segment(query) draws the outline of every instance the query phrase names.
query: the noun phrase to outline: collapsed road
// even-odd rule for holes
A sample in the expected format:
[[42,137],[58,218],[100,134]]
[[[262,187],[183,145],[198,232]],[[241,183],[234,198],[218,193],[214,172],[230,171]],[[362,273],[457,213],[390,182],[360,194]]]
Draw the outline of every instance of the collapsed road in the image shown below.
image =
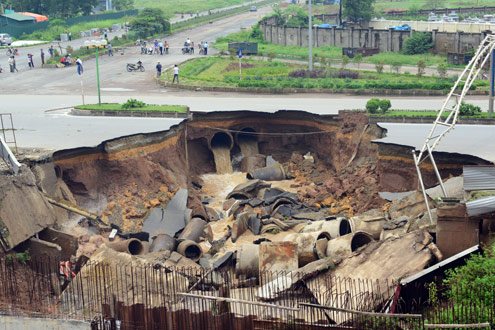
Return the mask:
[[[337,115],[317,115],[300,111],[280,111],[273,113],[237,111],[199,113],[166,131],[132,135],[105,141],[96,147],[61,150],[43,158],[26,160],[28,167],[15,176],[4,172],[0,181],[0,240],[4,254],[29,248],[32,256],[50,255],[79,265],[75,276],[81,280],[96,276],[91,267],[97,261],[110,266],[150,264],[170,270],[174,276],[163,281],[178,283],[179,293],[202,292],[199,274],[213,274],[222,269],[231,268],[238,281],[255,280],[248,285],[258,288],[255,299],[259,304],[277,301],[286,291],[304,281],[318,304],[343,308],[359,309],[364,306],[358,289],[347,301],[325,301],[315,289],[331,285],[322,279],[322,274],[359,279],[380,280],[381,288],[378,293],[388,299],[391,282],[415,273],[491,236],[475,236],[462,231],[471,231],[492,219],[477,216],[478,224],[469,223],[465,228],[454,231],[440,225],[454,216],[457,220],[470,217],[460,205],[442,204],[434,190],[429,191],[431,199],[427,201],[435,211],[435,219],[428,219],[422,194],[416,190],[418,180],[411,154],[411,147],[372,141],[385,137],[387,131],[372,123],[363,111],[342,111]],[[439,152],[434,156],[442,178],[462,176],[464,166],[494,165],[476,156]],[[426,161],[422,164],[423,180],[429,188],[436,184],[435,169]],[[126,296],[124,304],[144,303],[144,296]],[[171,271],[176,267],[187,267],[196,271],[194,275]],[[455,177],[449,185],[462,197],[463,191]],[[64,299],[69,300],[74,285],[65,283]],[[391,201],[382,198],[384,192],[403,194]],[[176,297],[170,301],[178,310],[185,299]],[[266,276],[270,273],[286,273],[284,280]],[[346,317],[329,317],[334,323],[345,324]],[[90,286],[81,292],[80,297],[90,299]],[[109,275],[104,277],[109,286],[119,278]],[[366,309],[375,310],[380,306],[366,301]],[[452,240],[456,235],[470,238],[462,242]],[[339,295],[342,288],[327,288]],[[216,282],[227,280],[217,274]],[[229,297],[237,299],[234,289]]]

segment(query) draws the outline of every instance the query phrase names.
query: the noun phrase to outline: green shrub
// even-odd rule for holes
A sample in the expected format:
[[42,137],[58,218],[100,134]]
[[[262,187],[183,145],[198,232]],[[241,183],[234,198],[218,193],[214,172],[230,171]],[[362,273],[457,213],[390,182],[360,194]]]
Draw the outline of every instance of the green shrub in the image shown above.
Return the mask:
[[387,112],[391,107],[391,101],[388,99],[383,99],[379,101],[379,107],[383,113]]
[[342,68],[345,68],[349,63],[350,62],[350,58],[346,55],[345,54],[342,58]]
[[440,77],[445,78],[447,73],[447,65],[446,63],[442,63],[437,66],[437,71]]
[[481,113],[481,108],[478,106],[473,105],[462,102],[459,110],[459,114],[462,116],[470,116],[475,115]]
[[404,45],[401,53],[408,55],[423,54],[429,49],[433,47],[433,43],[431,41],[432,38],[431,33],[423,32],[413,32],[412,36],[408,38],[404,41]]
[[371,98],[373,99],[368,100],[366,104],[366,108],[368,112],[372,113],[376,113],[378,109],[380,106],[380,100],[376,98]]
[[381,74],[383,72],[384,66],[384,62],[382,61],[377,61],[375,64],[376,71]]
[[122,108],[125,109],[137,108],[141,108],[147,105],[144,102],[140,101],[136,100],[138,99],[130,99],[128,100],[123,105],[122,103]]
[[417,63],[417,76],[420,77],[424,74],[425,70],[426,64],[424,60],[419,60]]

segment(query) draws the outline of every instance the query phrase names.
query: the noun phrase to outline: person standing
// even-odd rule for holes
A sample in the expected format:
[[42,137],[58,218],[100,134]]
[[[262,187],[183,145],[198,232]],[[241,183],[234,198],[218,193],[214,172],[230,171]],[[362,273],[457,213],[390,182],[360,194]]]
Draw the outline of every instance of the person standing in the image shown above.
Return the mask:
[[199,51],[199,55],[202,55],[203,53],[203,42],[201,41],[198,45]]
[[50,46],[49,51],[50,57],[53,58],[54,54],[54,50],[53,46],[54,45]]
[[43,48],[41,50],[41,55],[40,53],[41,57],[41,59],[42,67],[45,63],[44,57],[45,55]]
[[108,34],[106,29],[104,32],[104,38],[107,39],[108,38]]
[[16,71],[14,72],[19,72],[16,66],[16,63],[15,56],[12,56],[13,60],[13,69]]
[[28,60],[28,65],[30,69],[33,69],[34,67],[33,54],[29,53],[27,54]]
[[177,78],[177,86],[179,83],[179,69],[177,65],[176,63],[174,66],[174,73],[172,85],[174,83],[176,78]]
[[14,72],[15,64],[14,56],[12,54],[9,58],[8,62],[9,64],[11,74],[12,73]]
[[163,55],[163,45],[162,41],[159,41],[159,47],[160,55]]
[[208,44],[206,40],[203,45],[204,53],[204,55],[207,55],[208,48]]
[[154,43],[154,54],[158,54],[159,52],[159,44],[157,40],[155,40]]
[[169,52],[169,45],[167,41],[165,40],[164,44],[165,50],[165,54],[168,54]]
[[157,77],[160,77],[161,76],[162,68],[162,64],[161,66],[160,61],[158,61],[156,67],[157,73]]
[[107,45],[108,51],[108,56],[113,56],[112,46],[111,43],[108,43],[108,47]]
[[72,35],[70,31],[68,34],[69,43],[71,41],[72,37]]
[[76,63],[77,67],[77,71],[79,75],[82,75],[83,71],[83,69],[82,60],[78,57],[77,56]]
[[193,54],[194,54],[194,43],[195,42],[191,41],[190,48],[190,53]]

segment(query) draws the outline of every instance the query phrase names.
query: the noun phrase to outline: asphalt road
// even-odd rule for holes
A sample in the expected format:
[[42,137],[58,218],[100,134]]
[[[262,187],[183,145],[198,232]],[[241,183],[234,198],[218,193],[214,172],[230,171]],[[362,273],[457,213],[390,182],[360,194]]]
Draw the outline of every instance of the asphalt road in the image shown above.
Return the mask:
[[[362,109],[370,96],[354,96],[339,94],[306,94],[274,95],[194,92],[190,91],[171,90],[157,86],[153,80],[155,63],[158,59],[166,67],[200,55],[181,55],[180,48],[188,37],[196,43],[203,41],[213,42],[217,38],[253,25],[272,9],[265,7],[254,13],[249,12],[186,30],[166,38],[172,47],[169,55],[139,55],[140,50],[137,46],[124,49],[124,55],[117,54],[113,57],[100,56],[100,70],[102,102],[123,102],[130,98],[138,98],[148,103],[188,105],[194,111],[251,110],[273,112],[280,109],[303,110],[320,114],[333,114],[343,109]],[[81,104],[81,93],[80,80],[74,67],[59,69],[42,69],[38,66],[33,70],[28,70],[21,64],[19,73],[0,73],[0,113],[13,113],[18,146],[28,148],[59,149],[96,145],[104,140],[135,133],[165,130],[181,121],[173,119],[87,117],[70,116],[67,109],[47,111],[53,109]],[[471,154],[495,161],[495,148],[490,141],[494,141],[492,126],[460,126],[443,139],[437,150]],[[389,132],[383,141],[420,147],[424,141],[430,125],[382,124]],[[399,109],[439,109],[445,97],[386,97],[391,99],[393,107]],[[87,103],[97,103],[96,68],[94,58],[84,62],[84,89]],[[125,68],[126,63],[136,62],[140,58],[148,70],[143,73],[138,72],[128,73]],[[467,101],[486,109],[488,102],[486,97],[470,97]],[[21,54],[28,51],[37,54],[42,46],[23,48]],[[71,42],[81,45],[84,39]]]

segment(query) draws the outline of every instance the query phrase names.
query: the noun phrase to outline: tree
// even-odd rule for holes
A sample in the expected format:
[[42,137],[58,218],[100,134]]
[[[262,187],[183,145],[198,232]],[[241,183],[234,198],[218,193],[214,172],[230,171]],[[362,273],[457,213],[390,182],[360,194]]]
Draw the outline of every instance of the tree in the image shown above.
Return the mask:
[[135,34],[129,37],[133,39],[136,37],[141,38],[146,38],[153,35],[170,31],[170,22],[166,19],[162,10],[157,8],[147,8],[139,12],[137,18],[133,21],[131,33]]
[[374,13],[373,4],[376,0],[342,0],[343,11],[343,15],[353,22],[369,21]]
[[134,9],[134,0],[114,0],[113,3],[113,4],[116,9],[117,10],[121,11],[125,10],[129,10]]
[[408,55],[420,54],[425,53],[429,49],[433,47],[433,43],[431,41],[432,38],[431,33],[423,32],[413,32],[412,36],[406,39],[403,46],[402,53]]
[[426,65],[425,61],[420,59],[417,63],[417,70],[418,68],[417,75],[417,76],[421,78],[425,71]]
[[362,64],[363,59],[363,55],[361,53],[357,53],[354,57],[353,60],[357,65],[358,67],[358,71],[360,67],[361,62]]
[[350,60],[350,59],[347,55],[343,55],[342,60],[342,68],[344,68],[349,64]]

